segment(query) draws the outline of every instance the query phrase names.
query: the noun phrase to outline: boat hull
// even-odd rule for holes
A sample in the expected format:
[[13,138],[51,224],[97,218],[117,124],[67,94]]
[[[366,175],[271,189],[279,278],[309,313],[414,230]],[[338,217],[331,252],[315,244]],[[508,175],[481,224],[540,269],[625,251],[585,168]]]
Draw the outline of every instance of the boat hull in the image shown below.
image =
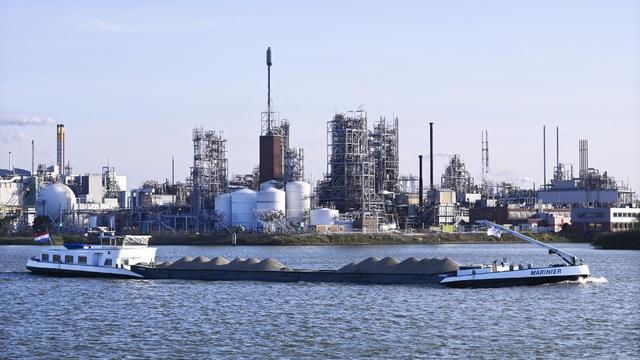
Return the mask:
[[589,277],[590,273],[587,265],[578,265],[574,266],[565,266],[507,271],[485,273],[473,275],[450,276],[442,280],[440,283],[446,286],[460,288],[467,288],[472,287],[479,288],[500,287],[517,286],[538,285],[568,281],[576,281],[580,279]]
[[27,264],[26,268],[30,271],[36,274],[59,277],[90,277],[113,278],[126,278],[124,279],[142,278],[141,275],[127,269],[121,268],[115,268],[91,266],[74,265],[51,263],[46,263],[30,260]]

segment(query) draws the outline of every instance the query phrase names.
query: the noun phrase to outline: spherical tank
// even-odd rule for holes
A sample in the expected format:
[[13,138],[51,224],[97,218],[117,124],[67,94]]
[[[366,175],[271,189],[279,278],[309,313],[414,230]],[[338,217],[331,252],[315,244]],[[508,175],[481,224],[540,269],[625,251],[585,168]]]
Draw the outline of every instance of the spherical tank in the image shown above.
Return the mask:
[[312,209],[310,212],[310,220],[309,225],[333,225],[338,216],[338,210],[331,209],[325,208],[319,208],[317,209]]
[[256,208],[256,201],[257,197],[255,191],[248,189],[241,189],[231,194],[231,222],[232,226],[243,226],[248,229],[254,229],[254,212]]
[[76,206],[76,197],[72,190],[66,185],[59,183],[51,184],[41,189],[38,193],[36,199],[36,216],[46,215],[59,222],[61,213],[68,211],[74,210]]
[[269,189],[262,190],[257,193],[257,202],[256,209],[258,214],[263,214],[272,211],[280,211],[284,214],[286,209],[285,204],[285,192],[281,190],[274,188],[267,188]]
[[231,209],[232,196],[231,193],[224,193],[216,196],[215,201],[215,211],[225,225],[231,225],[231,218],[232,214]]
[[311,193],[311,185],[308,183],[300,181],[294,181],[286,184],[286,211],[287,219],[296,222],[300,222],[304,220],[305,213],[309,211],[310,207]]

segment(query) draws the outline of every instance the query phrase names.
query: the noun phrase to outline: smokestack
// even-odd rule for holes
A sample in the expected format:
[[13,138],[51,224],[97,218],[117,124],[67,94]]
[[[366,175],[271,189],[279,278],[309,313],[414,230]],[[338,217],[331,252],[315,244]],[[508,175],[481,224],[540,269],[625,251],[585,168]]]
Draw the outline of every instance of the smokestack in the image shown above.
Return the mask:
[[543,189],[546,189],[546,180],[547,182],[546,173],[546,126],[543,126]]
[[433,191],[434,187],[433,180],[433,122],[429,122],[430,128],[430,191]]
[[586,175],[588,171],[588,140],[584,139],[580,140],[579,141],[579,177],[582,178],[586,177]]
[[13,152],[9,151],[9,171],[12,172],[13,172],[12,167],[12,153]]
[[557,125],[556,130],[556,159],[557,159],[556,163],[556,167],[558,174],[559,175],[560,175],[559,158],[559,128]]
[[35,176],[34,171],[35,173],[35,166],[34,168],[35,162],[35,156],[34,158],[35,149],[34,140],[31,141],[32,148],[32,152],[31,171],[31,176]]
[[172,169],[172,185],[175,185],[175,169],[174,158],[172,155],[172,163],[171,161]]
[[423,155],[419,155],[419,207],[422,208],[423,206],[423,172],[422,168],[423,162]]
[[57,127],[57,163],[59,170],[59,175],[64,175],[65,157],[65,139],[64,124],[58,124]]

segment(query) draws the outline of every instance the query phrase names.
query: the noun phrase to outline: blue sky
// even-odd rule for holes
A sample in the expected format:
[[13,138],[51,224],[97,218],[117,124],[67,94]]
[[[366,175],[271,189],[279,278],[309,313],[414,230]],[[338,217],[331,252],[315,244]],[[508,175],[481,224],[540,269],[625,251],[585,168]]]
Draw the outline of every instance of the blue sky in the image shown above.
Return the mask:
[[[630,183],[638,192],[640,183],[640,2],[636,1],[407,1],[389,2],[359,1],[201,1],[0,1],[0,167],[8,166],[8,152],[12,150],[16,167],[30,168],[30,139],[36,139],[36,162],[55,162],[55,122],[65,123],[67,134],[67,157],[77,173],[96,173],[109,160],[119,173],[129,176],[130,187],[148,179],[163,180],[170,177],[171,156],[176,156],[176,178],[185,179],[192,160],[191,130],[195,126],[223,130],[228,140],[230,173],[248,173],[258,162],[259,113],[265,109],[266,88],[265,49],[273,48],[272,95],[277,111],[292,124],[291,144],[305,148],[307,175],[317,181],[326,169],[326,123],[334,114],[364,106],[371,121],[396,114],[400,119],[401,173],[417,173],[417,154],[428,154],[428,121],[435,122],[436,154],[460,154],[478,182],[481,174],[480,130],[489,130],[491,176],[529,187],[542,182],[542,125],[547,125],[549,138],[555,138],[555,125],[560,126],[560,161],[578,165],[578,139],[587,138],[590,143],[590,165]],[[53,125],[11,126],[25,117]],[[548,140],[548,175],[555,160],[555,144]],[[436,180],[445,168],[446,156],[436,157]]]

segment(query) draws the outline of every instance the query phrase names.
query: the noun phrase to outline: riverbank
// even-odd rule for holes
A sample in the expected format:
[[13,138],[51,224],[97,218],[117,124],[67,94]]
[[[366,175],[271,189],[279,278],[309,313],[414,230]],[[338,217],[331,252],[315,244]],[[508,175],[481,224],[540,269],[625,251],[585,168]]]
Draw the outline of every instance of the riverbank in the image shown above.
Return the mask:
[[[278,235],[256,234],[237,234],[236,244],[240,246],[253,246],[258,245],[281,246],[316,245],[376,245],[399,244],[450,244],[473,243],[504,243],[521,241],[510,235],[504,235],[500,238],[490,237],[483,233],[437,233],[400,234],[368,234],[358,233],[336,234],[294,234]],[[169,245],[230,245],[232,240],[229,234],[207,234],[203,235],[164,233],[154,233],[149,244],[154,246]],[[528,234],[539,240],[548,243],[558,242],[590,242],[590,238],[582,241],[580,237],[568,237],[550,233],[542,234]],[[0,245],[37,245],[30,236],[0,236]],[[65,242],[72,242],[83,243],[87,240],[81,235],[75,234],[65,234],[61,235],[51,234],[54,245],[61,245]]]

